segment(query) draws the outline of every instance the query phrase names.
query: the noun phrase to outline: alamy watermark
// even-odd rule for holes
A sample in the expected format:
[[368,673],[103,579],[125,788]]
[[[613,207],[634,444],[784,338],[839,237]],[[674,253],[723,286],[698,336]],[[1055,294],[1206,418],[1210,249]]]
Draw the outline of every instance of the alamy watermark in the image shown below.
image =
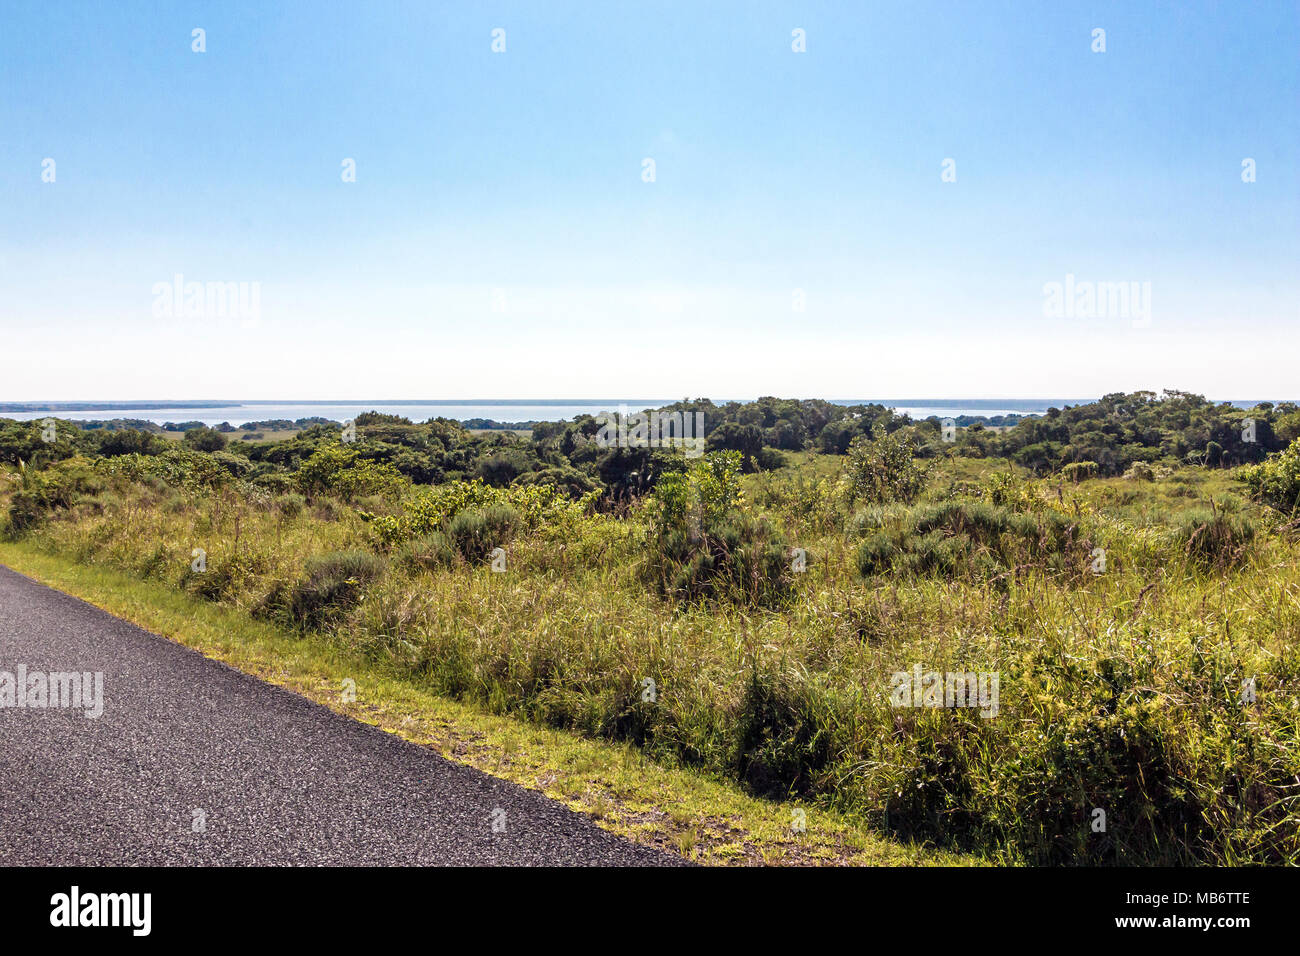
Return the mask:
[[0,669],[0,708],[38,708],[83,709],[86,719],[97,719],[103,714],[103,686],[104,676],[102,672],[58,672],[28,671],[26,665],[18,664],[14,672]]
[[242,320],[244,327],[253,327],[260,319],[260,305],[261,293],[260,282],[211,281],[207,282],[185,281],[183,274],[176,273],[171,282],[157,282],[150,288],[153,296],[152,313],[155,318],[236,318]]
[[990,718],[997,716],[1000,672],[923,672],[922,664],[916,663],[910,672],[895,672],[891,678],[890,702],[892,707],[979,708],[981,717]]
[[1064,282],[1048,282],[1043,285],[1043,315],[1047,318],[1112,318],[1131,319],[1134,328],[1145,328],[1151,324],[1151,283],[1132,281],[1078,281],[1071,272],[1065,276]]
[[657,411],[629,413],[626,405],[620,405],[618,413],[602,412],[594,419],[601,427],[595,440],[598,447],[643,448],[658,448],[681,447],[689,459],[702,456],[705,446],[704,413],[662,412]]

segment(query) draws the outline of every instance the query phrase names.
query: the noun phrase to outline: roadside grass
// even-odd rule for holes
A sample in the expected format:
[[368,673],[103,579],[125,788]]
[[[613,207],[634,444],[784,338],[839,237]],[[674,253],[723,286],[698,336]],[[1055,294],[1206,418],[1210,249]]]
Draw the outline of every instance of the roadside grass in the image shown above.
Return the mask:
[[[489,774],[542,793],[587,816],[605,830],[705,865],[785,865],[962,866],[988,863],[979,857],[885,837],[851,814],[791,801],[776,802],[747,796],[730,784],[698,770],[661,766],[631,743],[600,741],[495,714],[433,694],[411,682],[408,674],[325,633],[299,634],[250,617],[246,611],[197,598],[186,592],[100,565],[80,564],[65,556],[45,552],[32,542],[0,542],[1,564],[228,665]],[[343,691],[348,680],[355,682],[355,702]]]
[[[1300,863],[1300,543],[1220,471],[1183,466],[1151,480],[1034,478],[1004,462],[939,459],[926,492],[912,505],[848,503],[842,459],[797,453],[787,468],[741,478],[743,495],[719,524],[747,548],[742,530],[767,521],[808,558],[804,573],[790,573],[788,601],[678,600],[661,594],[645,573],[658,545],[655,498],[616,514],[563,510],[509,532],[507,574],[492,573],[479,546],[488,511],[451,484],[402,497],[276,494],[255,487],[197,490],[186,478],[94,481],[68,506],[39,509],[41,487],[22,492],[23,546],[116,572],[230,611],[236,633],[255,618],[292,643],[269,648],[257,664],[273,675],[282,651],[307,647],[344,663],[324,677],[394,681],[395,687],[362,698],[371,709],[409,689],[462,713],[507,720],[479,753],[473,738],[452,741],[470,757],[525,770],[609,825],[649,825],[678,852],[750,860],[743,838],[726,843],[731,812],[703,815],[633,786],[648,765],[768,799],[774,844],[756,823],[758,860],[814,861],[789,834],[794,808],[816,821],[831,813],[857,833],[885,833],[1009,863]],[[1001,674],[1001,707],[994,720],[966,708],[890,706],[891,674],[924,671]],[[693,551],[684,526],[676,539],[696,573],[708,574],[730,555]],[[578,755],[565,765],[532,766],[547,746]],[[848,857],[877,848],[835,838]],[[1090,829],[1094,809],[1108,812],[1109,831]],[[623,754],[620,770],[600,769],[608,754]],[[196,547],[206,553],[206,569],[190,571]]]

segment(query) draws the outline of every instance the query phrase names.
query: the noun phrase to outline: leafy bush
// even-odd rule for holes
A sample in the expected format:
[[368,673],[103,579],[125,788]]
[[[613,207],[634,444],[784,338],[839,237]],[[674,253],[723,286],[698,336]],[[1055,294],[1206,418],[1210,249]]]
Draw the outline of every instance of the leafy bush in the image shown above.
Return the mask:
[[185,431],[182,441],[187,447],[197,451],[208,452],[216,452],[224,450],[228,440],[225,435],[213,428],[203,426]]
[[506,546],[521,523],[518,512],[509,505],[497,503],[480,510],[462,511],[446,524],[446,537],[466,561],[478,562],[486,559],[495,548]]
[[1300,503],[1300,438],[1282,452],[1259,464],[1242,468],[1238,474],[1240,480],[1244,481],[1254,495],[1266,505],[1288,514],[1294,513]]
[[103,483],[84,458],[72,458],[55,463],[43,472],[20,462],[16,480],[18,486],[11,498],[8,516],[11,533],[22,534],[44,521],[53,511],[72,507],[84,495],[97,493],[103,490]]
[[301,514],[306,507],[307,501],[301,494],[293,493],[287,493],[276,496],[274,504],[277,511],[286,518],[294,518]]
[[171,448],[159,455],[129,454],[97,460],[94,465],[105,476],[131,481],[159,480],[172,487],[177,487],[192,491],[207,491],[227,486],[233,482],[231,474],[212,455],[183,448]]
[[1149,464],[1142,462],[1136,462],[1130,466],[1123,476],[1125,479],[1138,481],[1151,482],[1155,480],[1156,476],[1154,469]]
[[375,536],[381,545],[390,547],[406,540],[421,537],[435,530],[445,530],[447,523],[462,511],[498,504],[508,505],[516,512],[519,528],[530,530],[545,528],[561,534],[588,513],[599,493],[594,491],[574,500],[564,491],[550,484],[516,484],[506,488],[496,488],[476,480],[450,482],[431,488],[422,488],[402,500],[400,512],[395,515],[376,515],[361,511],[362,520],[369,521]]
[[297,479],[301,491],[309,496],[335,494],[346,502],[361,496],[395,494],[405,486],[407,480],[391,465],[362,458],[356,450],[340,445],[319,447],[299,468]]
[[832,730],[835,723],[824,688],[815,688],[789,674],[757,671],[751,672],[737,718],[732,772],[754,793],[778,799],[814,793],[822,783],[821,777],[831,763],[836,742]]
[[886,433],[880,430],[874,440],[859,435],[849,446],[845,471],[848,481],[850,503],[861,501],[879,503],[894,501],[910,503],[916,499],[928,481],[928,468],[916,462],[916,446],[900,432]]
[[741,512],[741,452],[727,451],[708,454],[688,471],[670,473],[660,478],[650,506],[652,538],[645,572],[663,593],[687,600],[721,599],[757,605],[777,603],[788,597],[793,586],[788,540],[765,518],[754,518]]
[[126,454],[141,454],[152,455],[162,453],[168,449],[169,443],[167,439],[159,435],[133,429],[114,429],[102,433],[99,437],[98,451],[101,456],[109,457]]
[[1065,465],[1062,469],[1062,475],[1068,480],[1077,484],[1086,479],[1096,477],[1098,470],[1098,463],[1091,461],[1078,461]]
[[590,493],[600,491],[599,483],[585,473],[573,467],[552,466],[535,471],[525,473],[516,478],[512,484],[519,486],[538,486],[549,485],[563,492],[571,498],[577,500]]

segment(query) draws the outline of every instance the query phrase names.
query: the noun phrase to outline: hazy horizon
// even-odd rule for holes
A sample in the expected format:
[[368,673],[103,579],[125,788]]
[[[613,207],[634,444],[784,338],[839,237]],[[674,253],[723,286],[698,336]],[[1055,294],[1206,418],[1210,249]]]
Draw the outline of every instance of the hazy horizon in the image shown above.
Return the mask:
[[[52,416],[84,422],[111,419],[138,419],[160,424],[198,421],[210,426],[228,423],[236,426],[254,422],[319,418],[343,422],[369,411],[399,415],[418,422],[444,417],[459,421],[484,420],[499,422],[566,421],[581,415],[624,410],[635,411],[671,404],[673,399],[612,399],[492,400],[390,400],[276,401],[272,400],[159,402],[129,401],[0,403],[0,416],[32,421]],[[960,419],[964,417],[994,419],[1004,416],[1040,416],[1050,409],[1085,404],[1095,399],[1038,398],[1034,399],[929,399],[867,398],[863,399],[829,399],[833,404],[850,405],[880,404],[916,420],[931,417]],[[1259,400],[1224,400],[1240,407],[1251,407]],[[746,399],[713,399],[718,406]]]

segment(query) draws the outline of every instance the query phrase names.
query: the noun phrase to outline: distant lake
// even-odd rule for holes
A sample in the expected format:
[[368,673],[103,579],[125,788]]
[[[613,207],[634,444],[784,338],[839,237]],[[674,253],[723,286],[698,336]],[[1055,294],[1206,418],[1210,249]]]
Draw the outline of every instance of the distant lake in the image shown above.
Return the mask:
[[[583,414],[596,415],[603,411],[617,411],[622,404],[632,411],[663,406],[675,399],[643,399],[565,400],[543,400],[312,402],[308,401],[266,402],[253,401],[198,407],[173,404],[107,401],[92,403],[110,407],[48,411],[0,411],[0,418],[30,420],[53,416],[76,421],[104,420],[118,418],[141,419],[157,423],[197,421],[214,426],[226,421],[238,427],[252,421],[289,420],[318,417],[340,422],[355,418],[360,413],[372,411],[402,416],[419,423],[438,416],[455,420],[486,419],[501,422],[568,420]],[[930,416],[957,418],[961,416],[1042,415],[1051,407],[1084,404],[1094,399],[832,399],[836,405],[881,404],[919,420]],[[1232,402],[1242,407],[1254,406],[1254,400]],[[720,405],[726,400],[714,399]]]

